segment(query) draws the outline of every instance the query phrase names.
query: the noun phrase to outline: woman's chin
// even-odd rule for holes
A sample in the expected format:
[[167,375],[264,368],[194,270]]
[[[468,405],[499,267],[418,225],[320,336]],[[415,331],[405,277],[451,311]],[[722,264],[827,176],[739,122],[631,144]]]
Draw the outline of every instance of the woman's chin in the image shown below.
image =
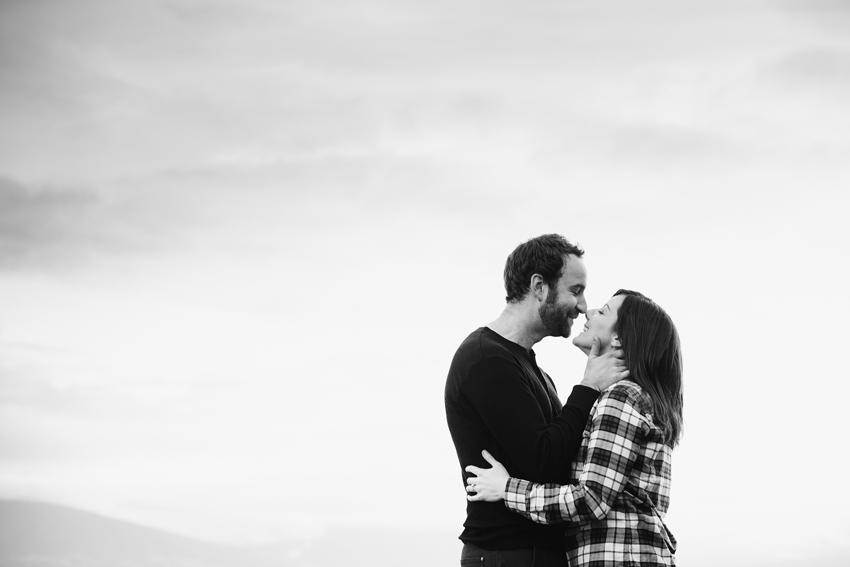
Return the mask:
[[572,340],[573,345],[583,351],[588,356],[592,346],[592,340],[586,332],[582,332]]

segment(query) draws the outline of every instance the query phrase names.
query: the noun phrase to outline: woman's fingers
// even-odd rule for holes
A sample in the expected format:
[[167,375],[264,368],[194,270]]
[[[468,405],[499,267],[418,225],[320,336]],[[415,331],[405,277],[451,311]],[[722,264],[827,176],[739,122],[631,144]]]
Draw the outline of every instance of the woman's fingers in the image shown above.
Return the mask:
[[478,476],[484,469],[471,465],[464,468],[465,471],[475,476]]

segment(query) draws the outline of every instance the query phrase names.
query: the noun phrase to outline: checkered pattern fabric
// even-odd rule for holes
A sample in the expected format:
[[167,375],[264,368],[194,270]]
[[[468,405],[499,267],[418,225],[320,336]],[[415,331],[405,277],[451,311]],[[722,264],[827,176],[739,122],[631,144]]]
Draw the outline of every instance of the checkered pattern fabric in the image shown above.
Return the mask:
[[668,508],[671,470],[671,448],[663,442],[659,430],[652,421],[649,400],[638,385],[630,381],[621,381],[604,392],[594,407],[584,433],[583,443],[572,469],[571,485],[537,484],[514,478],[509,479],[505,503],[508,508],[538,523],[546,524],[568,522],[566,547],[571,567],[674,565],[675,539],[664,524],[663,518]]

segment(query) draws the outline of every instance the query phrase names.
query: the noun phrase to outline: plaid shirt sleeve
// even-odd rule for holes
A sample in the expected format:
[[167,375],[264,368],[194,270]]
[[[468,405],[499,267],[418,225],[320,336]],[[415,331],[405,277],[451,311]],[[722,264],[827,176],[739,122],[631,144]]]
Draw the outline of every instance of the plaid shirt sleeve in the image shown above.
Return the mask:
[[604,518],[608,513],[614,501],[623,490],[638,456],[643,439],[649,430],[648,420],[635,406],[638,402],[633,388],[614,386],[603,393],[593,414],[584,466],[575,485],[536,484],[525,480],[510,478],[506,487],[505,506],[538,523],[545,524],[562,522],[583,523]]

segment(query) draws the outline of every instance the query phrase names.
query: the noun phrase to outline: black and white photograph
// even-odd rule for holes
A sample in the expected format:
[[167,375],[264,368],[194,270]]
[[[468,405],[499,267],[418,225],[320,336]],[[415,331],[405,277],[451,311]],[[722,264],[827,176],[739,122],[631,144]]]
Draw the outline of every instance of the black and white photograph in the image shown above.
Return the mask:
[[850,0],[582,1],[0,0],[0,567],[592,567],[661,565],[687,567],[843,567],[850,565],[849,462],[850,406],[848,268],[850,196]]

